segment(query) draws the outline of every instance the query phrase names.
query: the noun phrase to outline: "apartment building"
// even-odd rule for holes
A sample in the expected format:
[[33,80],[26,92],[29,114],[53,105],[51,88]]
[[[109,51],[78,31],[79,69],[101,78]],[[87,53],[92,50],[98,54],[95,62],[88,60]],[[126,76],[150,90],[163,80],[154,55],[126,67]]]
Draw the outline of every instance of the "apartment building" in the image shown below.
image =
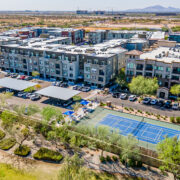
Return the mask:
[[172,41],[177,41],[175,42],[180,43],[180,33],[171,33],[169,36],[169,40]]
[[134,75],[135,76],[141,75],[143,76],[152,78],[157,76],[160,87],[165,87],[169,88],[173,85],[176,84],[180,84],[180,48],[172,47],[160,47],[156,49],[149,52],[143,53],[139,51],[131,51],[127,53],[126,54],[127,58],[126,63],[126,70],[127,80],[130,81]]
[[16,44],[4,45],[0,46],[1,51],[0,62],[0,68],[3,70],[8,70],[12,72],[22,73],[24,74],[31,75],[33,71],[38,71],[41,77],[46,78],[50,78],[59,80],[76,81],[81,80],[89,84],[97,86],[105,86],[116,75],[121,67],[125,66],[125,54],[127,51],[121,48],[117,48],[114,43],[114,49],[111,42],[108,47],[107,42],[104,46],[104,44],[92,47],[86,46],[76,46],[57,44],[49,44],[42,42],[35,42],[33,43],[31,39],[29,43],[21,44]]

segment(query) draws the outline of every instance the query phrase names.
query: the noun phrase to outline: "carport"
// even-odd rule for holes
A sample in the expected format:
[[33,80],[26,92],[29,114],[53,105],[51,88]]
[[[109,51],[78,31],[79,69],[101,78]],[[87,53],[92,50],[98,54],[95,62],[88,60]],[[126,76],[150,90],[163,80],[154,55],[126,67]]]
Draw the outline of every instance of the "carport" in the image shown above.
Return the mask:
[[36,92],[37,94],[51,98],[52,98],[66,102],[67,101],[74,97],[76,95],[80,93],[80,91],[73,90],[66,88],[59,87],[55,86],[51,86],[47,87]]
[[15,91],[22,91],[30,87],[32,87],[38,84],[36,83],[30,82],[28,81],[15,79],[6,77],[7,78],[4,78],[0,79],[0,86],[6,88],[11,89]]

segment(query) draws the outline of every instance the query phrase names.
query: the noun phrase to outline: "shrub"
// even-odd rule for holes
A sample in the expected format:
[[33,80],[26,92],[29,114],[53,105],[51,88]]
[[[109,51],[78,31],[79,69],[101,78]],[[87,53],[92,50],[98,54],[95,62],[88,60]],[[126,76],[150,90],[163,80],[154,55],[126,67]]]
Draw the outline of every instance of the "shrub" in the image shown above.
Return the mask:
[[5,137],[5,133],[4,132],[0,130],[0,140],[1,140]]
[[63,157],[61,154],[61,153],[45,148],[41,148],[32,156],[36,159],[41,160],[45,160],[57,162],[61,161]]
[[128,108],[131,110],[129,111],[134,111],[134,109],[132,108]]
[[140,110],[137,111],[140,113],[142,113],[142,111]]
[[176,117],[176,122],[179,123],[180,123],[180,117]]
[[16,140],[13,138],[7,138],[9,139],[4,139],[1,141],[0,142],[0,149],[5,150],[9,150],[11,148],[16,144]]
[[19,146],[19,147],[15,149],[14,154],[25,157],[25,156],[29,155],[30,152],[30,148],[29,147],[25,145],[23,145]]
[[104,156],[100,156],[100,161],[101,163],[105,163],[106,161],[105,157]]
[[175,121],[175,117],[170,117],[170,122],[174,123]]
[[137,167],[142,167],[142,161],[137,161]]
[[115,162],[119,160],[118,159],[116,156],[112,156],[112,158]]
[[136,161],[133,159],[129,159],[127,164],[129,165],[127,166],[134,167],[136,166]]
[[129,111],[129,108],[127,107],[123,108],[128,111]]
[[111,162],[112,161],[110,156],[106,156],[106,160],[109,162]]

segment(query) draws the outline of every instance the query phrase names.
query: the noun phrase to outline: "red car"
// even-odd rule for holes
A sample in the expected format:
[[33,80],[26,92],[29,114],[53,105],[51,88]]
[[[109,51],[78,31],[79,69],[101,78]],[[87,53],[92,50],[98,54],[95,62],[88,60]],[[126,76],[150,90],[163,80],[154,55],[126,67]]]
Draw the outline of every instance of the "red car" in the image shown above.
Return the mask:
[[23,80],[24,80],[26,76],[25,75],[21,75],[20,79]]

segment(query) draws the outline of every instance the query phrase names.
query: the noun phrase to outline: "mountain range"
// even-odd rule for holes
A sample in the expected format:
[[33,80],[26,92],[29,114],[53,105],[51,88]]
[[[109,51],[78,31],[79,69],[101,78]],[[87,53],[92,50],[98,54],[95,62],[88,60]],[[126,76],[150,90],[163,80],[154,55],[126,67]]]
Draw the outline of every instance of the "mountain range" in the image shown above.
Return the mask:
[[180,13],[180,8],[168,7],[167,8],[160,5],[154,5],[156,6],[151,6],[141,9],[129,9],[124,12],[136,12],[143,13],[147,12],[152,13],[163,13],[167,12],[172,13]]

